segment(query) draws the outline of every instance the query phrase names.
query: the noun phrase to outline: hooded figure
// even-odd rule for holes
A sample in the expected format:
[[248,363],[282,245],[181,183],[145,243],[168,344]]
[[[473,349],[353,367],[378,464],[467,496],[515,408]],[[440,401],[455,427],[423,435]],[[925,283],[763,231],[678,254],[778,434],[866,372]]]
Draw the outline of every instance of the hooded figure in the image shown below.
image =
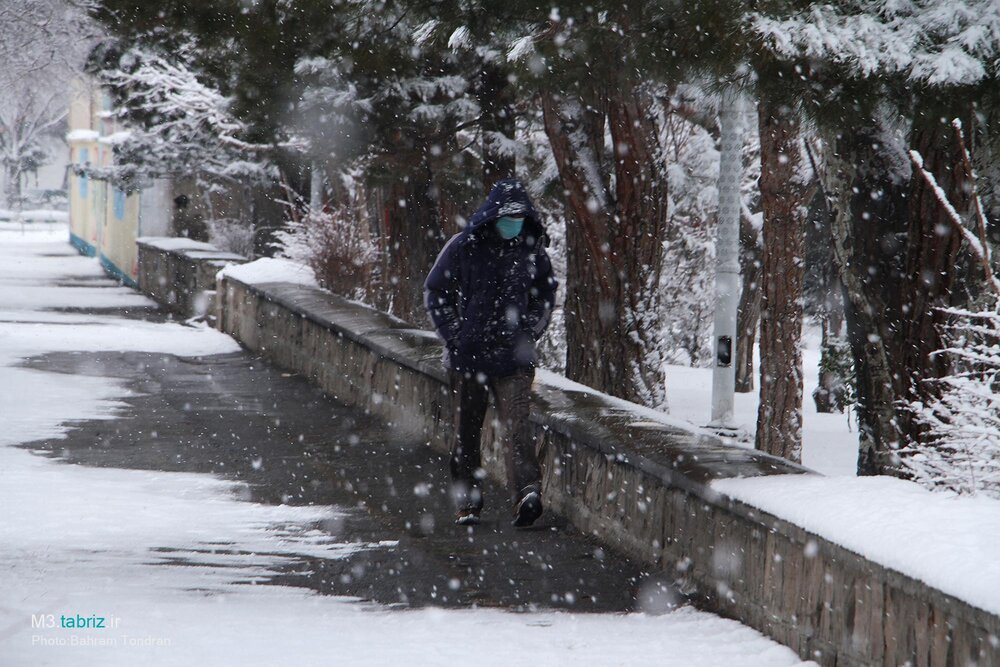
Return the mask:
[[529,422],[530,390],[537,358],[535,345],[550,321],[558,282],[553,278],[544,227],[522,184],[513,178],[496,182],[484,204],[475,212],[464,229],[450,239],[438,257],[425,282],[425,305],[445,346],[444,363],[450,369],[451,387],[458,403],[451,461],[454,500],[458,508],[457,524],[477,524],[482,506],[480,455],[481,429],[491,393],[501,425],[511,499],[514,503],[514,525],[530,525],[541,513],[541,475]]
[[[535,343],[549,326],[557,285],[546,250],[547,240],[542,223],[521,183],[513,178],[496,182],[485,202],[473,215],[464,229],[450,239],[440,254],[425,282],[425,302],[438,334],[445,344],[444,365],[455,371],[484,374],[491,377],[507,375],[520,368],[533,368],[537,360]],[[523,218],[523,227],[514,238],[504,239],[495,223],[502,218]]]

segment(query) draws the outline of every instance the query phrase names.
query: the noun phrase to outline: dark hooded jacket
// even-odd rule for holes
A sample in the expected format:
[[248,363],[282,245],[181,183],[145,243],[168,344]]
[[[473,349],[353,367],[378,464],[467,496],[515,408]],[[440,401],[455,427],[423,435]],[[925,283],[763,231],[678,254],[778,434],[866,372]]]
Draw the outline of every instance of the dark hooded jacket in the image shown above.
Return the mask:
[[[522,184],[513,178],[499,181],[462,231],[451,238],[439,255],[425,282],[425,305],[445,346],[444,365],[457,371],[480,373],[493,377],[508,375],[521,368],[533,367],[537,361],[535,343],[549,324],[558,283],[552,274],[552,267],[545,249],[547,242],[543,225]],[[525,217],[521,234],[509,240],[502,239],[494,222],[502,216]]]

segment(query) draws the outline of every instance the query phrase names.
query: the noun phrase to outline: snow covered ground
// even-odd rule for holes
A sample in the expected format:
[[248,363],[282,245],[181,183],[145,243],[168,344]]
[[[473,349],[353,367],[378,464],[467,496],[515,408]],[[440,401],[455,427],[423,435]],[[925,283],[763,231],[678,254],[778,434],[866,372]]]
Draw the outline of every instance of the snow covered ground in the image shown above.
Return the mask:
[[[803,465],[827,475],[852,475],[856,473],[858,441],[856,426],[852,417],[845,413],[817,413],[811,396],[818,383],[819,349],[820,339],[818,330],[807,329],[804,336],[803,365],[805,383],[803,414]],[[671,416],[685,420],[699,426],[706,424],[710,421],[712,383],[712,369],[670,365],[666,367],[667,397]],[[756,426],[758,401],[757,381],[755,377],[755,392],[735,394],[734,421],[743,435],[741,444],[752,446]],[[759,368],[755,357],[755,372]]]
[[42,209],[25,210],[19,211],[4,209],[0,209],[0,220],[7,221],[11,220],[16,221],[48,223],[46,222],[59,222],[63,223],[68,222],[68,213],[65,211]]
[[[63,229],[27,233],[0,230],[0,404],[4,426],[0,437],[0,665],[100,665],[451,664],[472,660],[477,664],[623,664],[769,666],[802,664],[793,653],[741,624],[687,608],[663,615],[631,614],[510,613],[498,610],[401,610],[274,585],[255,585],[280,565],[301,556],[341,558],[357,549],[393,549],[394,543],[341,543],[319,527],[342,510],[327,506],[275,506],[248,502],[245,486],[208,475],[84,467],[38,456],[13,445],[40,439],[60,438],[79,419],[115,419],[129,390],[113,378],[52,373],[16,367],[19,360],[49,351],[141,350],[186,355],[203,355],[238,350],[232,339],[210,329],[46,309],[65,307],[134,307],[148,303],[129,289],[97,286],[98,263],[72,253]],[[49,617],[58,627],[66,617],[104,617],[104,629],[48,627]]]
[[[986,610],[1000,614],[1000,509],[1000,502],[986,497],[960,497],[947,493],[933,493],[912,482],[886,477],[855,477],[858,443],[856,425],[847,414],[817,414],[811,395],[818,383],[819,331],[807,329],[803,354],[805,385],[803,420],[803,464],[829,477],[777,476],[763,478],[722,480],[712,483],[715,489],[782,518],[879,563],[906,574]],[[711,400],[712,369],[667,366],[667,384],[670,415],[698,425],[708,423]],[[736,395],[734,419],[745,436],[740,444],[751,447],[757,416],[758,392]]]

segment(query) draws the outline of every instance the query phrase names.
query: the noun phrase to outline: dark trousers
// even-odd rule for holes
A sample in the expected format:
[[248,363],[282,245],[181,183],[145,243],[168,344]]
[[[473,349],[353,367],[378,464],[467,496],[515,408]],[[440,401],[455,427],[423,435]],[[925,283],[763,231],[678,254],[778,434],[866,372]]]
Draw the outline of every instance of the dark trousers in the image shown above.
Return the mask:
[[490,394],[493,396],[496,415],[499,422],[509,488],[512,502],[518,502],[525,487],[532,486],[541,492],[541,473],[535,449],[535,442],[529,422],[531,384],[534,376],[534,369],[528,368],[503,377],[487,378],[473,374],[468,377],[463,373],[451,372],[451,388],[458,404],[455,419],[455,439],[450,458],[453,498],[458,508],[482,508],[481,480],[485,475],[481,468],[481,434]]

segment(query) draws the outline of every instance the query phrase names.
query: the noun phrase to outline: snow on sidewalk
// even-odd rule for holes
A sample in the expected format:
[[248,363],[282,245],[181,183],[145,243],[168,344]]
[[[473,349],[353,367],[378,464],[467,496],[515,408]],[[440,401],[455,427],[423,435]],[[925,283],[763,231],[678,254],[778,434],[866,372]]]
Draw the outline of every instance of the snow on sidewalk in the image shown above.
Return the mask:
[[[36,233],[34,240],[0,231],[0,400],[5,428],[0,434],[0,624],[0,665],[156,664],[160,665],[391,664],[439,665],[472,662],[484,666],[516,663],[630,665],[769,667],[803,664],[792,651],[735,622],[686,608],[661,616],[641,614],[510,613],[498,610],[408,610],[368,604],[284,586],[258,585],[278,567],[301,557],[341,558],[355,549],[395,548],[393,543],[359,544],[339,542],[322,527],[342,509],[326,506],[275,506],[249,502],[245,485],[202,474],[95,468],[68,464],[34,455],[14,444],[62,437],[76,420],[117,418],[130,391],[114,378],[63,374],[15,367],[20,359],[50,351],[147,351],[192,356],[236,351],[235,341],[212,329],[40,309],[56,307],[122,307],[149,304],[133,292],[93,282],[100,270],[95,260],[76,256],[66,243],[66,234]],[[116,626],[103,629],[32,628],[32,615],[44,624],[49,613],[59,625],[62,616],[100,616]]]

